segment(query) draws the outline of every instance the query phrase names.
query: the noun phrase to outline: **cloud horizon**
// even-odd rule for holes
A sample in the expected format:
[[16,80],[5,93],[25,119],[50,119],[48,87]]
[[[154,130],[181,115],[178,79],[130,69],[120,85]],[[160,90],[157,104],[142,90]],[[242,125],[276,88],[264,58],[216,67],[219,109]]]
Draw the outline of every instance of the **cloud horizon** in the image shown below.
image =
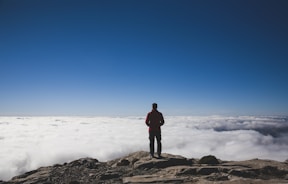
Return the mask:
[[[105,161],[120,157],[130,153],[142,150],[148,151],[148,130],[144,122],[145,117],[139,116],[133,117],[0,117],[0,157],[5,159],[0,160],[0,180],[7,180],[16,175],[44,166],[67,162],[83,157],[91,157],[96,158],[101,161]],[[211,154],[222,160],[245,160],[257,158],[284,161],[288,159],[287,155],[288,149],[288,118],[284,116],[176,116],[169,116],[164,117],[166,122],[162,129],[162,136],[163,152],[180,155],[190,158],[200,158],[203,156]]]

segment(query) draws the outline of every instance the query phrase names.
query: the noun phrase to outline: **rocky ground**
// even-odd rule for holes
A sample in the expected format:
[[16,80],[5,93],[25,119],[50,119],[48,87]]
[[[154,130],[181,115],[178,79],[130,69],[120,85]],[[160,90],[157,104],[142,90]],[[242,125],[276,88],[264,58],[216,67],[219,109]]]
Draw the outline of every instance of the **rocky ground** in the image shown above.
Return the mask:
[[190,159],[180,156],[168,154],[163,154],[163,158],[150,158],[148,152],[140,151],[129,155],[125,157],[106,162],[101,162],[96,159],[90,158],[83,158],[69,163],[59,164],[47,167],[42,167],[36,170],[17,176],[6,182],[0,181],[0,184],[34,184],[38,183],[45,184],[78,184],[123,183],[127,184],[132,183],[171,183],[175,184],[179,183],[216,184],[224,184],[228,183],[236,184],[253,183],[257,184],[276,183],[274,184],[288,183],[288,162],[280,162],[269,160],[264,160],[256,159],[245,161],[222,161],[212,156],[207,156],[200,159]]

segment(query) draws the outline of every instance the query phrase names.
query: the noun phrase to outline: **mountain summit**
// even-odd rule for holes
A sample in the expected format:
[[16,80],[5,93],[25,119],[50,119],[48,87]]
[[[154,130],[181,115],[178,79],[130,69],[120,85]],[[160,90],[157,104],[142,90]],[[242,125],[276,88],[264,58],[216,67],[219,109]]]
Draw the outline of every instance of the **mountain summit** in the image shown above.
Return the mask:
[[47,167],[43,167],[12,178],[11,180],[6,182],[0,180],[0,184],[62,184],[85,184],[116,183],[168,183],[196,183],[200,184],[205,183],[223,184],[230,183],[240,184],[249,183],[255,183],[259,184],[270,183],[288,183],[288,162],[280,162],[269,160],[264,160],[256,159],[244,161],[222,161],[211,155],[198,159],[189,159],[181,156],[164,153],[162,158],[149,158],[149,152],[139,151],[117,159],[106,162],[101,162],[93,158],[83,158],[67,163]]

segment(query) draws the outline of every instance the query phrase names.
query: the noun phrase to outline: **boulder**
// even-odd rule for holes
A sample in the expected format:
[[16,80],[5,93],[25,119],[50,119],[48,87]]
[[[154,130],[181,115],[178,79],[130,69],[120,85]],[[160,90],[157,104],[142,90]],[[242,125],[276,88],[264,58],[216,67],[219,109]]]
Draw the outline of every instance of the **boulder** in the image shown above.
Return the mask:
[[143,158],[134,163],[134,168],[138,169],[142,169],[144,168],[148,169],[155,168],[164,168],[173,166],[186,165],[191,165],[191,163],[187,158],[180,156],[173,155],[167,154],[163,154],[162,158],[159,159],[155,158],[149,159],[151,158]]
[[201,164],[216,165],[218,165],[220,163],[216,157],[212,155],[207,155],[209,156],[205,156],[200,159],[198,163]]

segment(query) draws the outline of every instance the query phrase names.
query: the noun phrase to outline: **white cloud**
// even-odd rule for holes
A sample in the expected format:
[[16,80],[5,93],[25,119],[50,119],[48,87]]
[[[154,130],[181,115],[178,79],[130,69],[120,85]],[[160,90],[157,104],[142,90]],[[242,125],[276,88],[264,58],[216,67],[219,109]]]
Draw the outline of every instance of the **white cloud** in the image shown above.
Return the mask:
[[[103,161],[109,160],[135,151],[144,150],[148,151],[148,130],[144,122],[144,117],[129,117],[123,118],[101,117],[31,117],[27,118],[7,117],[0,117],[0,180],[7,180],[16,175],[43,166],[52,165],[58,163],[68,162],[81,157],[93,157]],[[199,158],[205,155],[212,154],[223,160],[242,160],[256,158],[271,159],[283,161],[287,159],[288,145],[288,122],[286,117],[255,117],[251,116],[235,117],[209,116],[197,117],[179,116],[177,117],[165,117],[166,122],[162,129],[163,152],[182,155],[191,158]]]

